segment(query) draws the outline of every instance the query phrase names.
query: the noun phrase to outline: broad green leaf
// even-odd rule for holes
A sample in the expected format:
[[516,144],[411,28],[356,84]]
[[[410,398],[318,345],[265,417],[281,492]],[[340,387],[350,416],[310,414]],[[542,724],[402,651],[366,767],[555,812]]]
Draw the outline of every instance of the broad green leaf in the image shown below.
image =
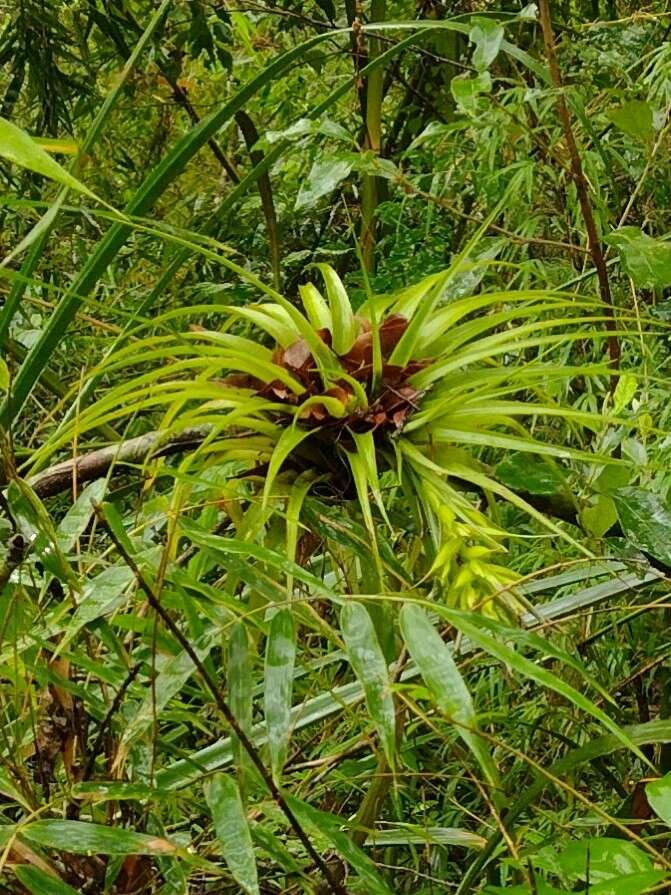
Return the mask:
[[21,836],[41,846],[67,851],[77,854],[102,854],[117,855],[140,854],[163,856],[178,854],[179,847],[174,843],[164,838],[138,833],[130,829],[100,825],[82,821],[49,819],[33,821],[21,828]]
[[640,100],[631,100],[611,111],[608,116],[612,123],[619,129],[628,135],[643,142],[647,142],[654,136],[653,113],[652,107],[647,102]]
[[557,860],[564,873],[572,880],[589,878],[592,883],[599,883],[629,874],[648,872],[653,869],[650,857],[633,843],[623,839],[604,837],[600,838],[586,838],[571,843],[557,856]]
[[559,889],[546,883],[541,879],[534,879],[535,891],[533,891],[529,885],[515,885],[502,887],[496,886],[487,886],[483,891],[483,895],[579,895],[579,893],[571,893],[565,889]]
[[624,534],[638,549],[645,551],[661,562],[671,566],[671,508],[656,494],[641,487],[627,487],[611,492]]
[[248,895],[259,895],[256,862],[252,840],[247,818],[237,786],[232,777],[221,773],[213,776],[205,785],[205,796],[213,821],[215,831],[223,852],[224,859],[235,880]]
[[481,94],[490,93],[492,85],[491,77],[488,71],[484,71],[474,77],[464,76],[458,76],[452,79],[450,86],[453,97],[462,110],[472,115],[477,109],[478,100]]
[[638,385],[638,379],[634,374],[628,373],[624,373],[619,377],[617,385],[613,394],[613,402],[615,414],[620,414],[623,410],[629,406],[636,393]]
[[646,872],[626,874],[590,885],[589,891],[583,895],[640,895],[645,892],[658,890],[659,883],[668,878],[667,872],[660,870],[651,870]]
[[580,521],[584,529],[591,535],[597,538],[603,537],[618,520],[618,514],[613,499],[605,494],[599,494],[594,503],[581,511],[580,516]]
[[474,17],[471,21],[471,28],[469,34],[469,40],[476,45],[472,57],[472,63],[478,73],[487,70],[498,54],[504,37],[504,29],[499,22],[492,18]]
[[93,199],[97,199],[95,194],[54,160],[32,137],[8,120],[0,117],[0,156],[22,167],[44,176]]
[[14,869],[15,874],[20,883],[33,895],[78,895],[78,892],[67,884],[62,880],[49,874],[37,867],[29,864],[17,864]]
[[410,602],[401,607],[400,624],[404,640],[413,659],[417,665],[424,681],[437,706],[457,727],[457,731],[475,757],[488,783],[496,790],[499,785],[499,775],[485,740],[478,733],[475,711],[470,694],[449,650],[423,610],[416,603]]
[[296,630],[292,612],[288,609],[280,609],[271,619],[266,648],[264,687],[264,707],[272,771],[276,780],[280,780],[287,755],[291,726],[291,711],[294,669],[296,650]]
[[332,324],[332,335],[333,349],[337,355],[346,354],[351,348],[357,336],[357,326],[349,298],[344,286],[337,273],[330,265],[321,263],[316,265],[322,274],[326,287],[329,307]]
[[93,515],[93,507],[92,502],[99,503],[103,499],[107,484],[105,479],[100,479],[90,483],[82,490],[74,504],[70,508],[58,526],[56,534],[60,549],[65,553],[69,553],[73,548],[77,540],[85,531]]
[[5,360],[0,357],[0,392],[8,392],[10,384],[10,380],[9,369]]
[[290,873],[296,873],[300,874],[302,870],[301,865],[291,853],[282,840],[280,835],[272,832],[270,828],[262,821],[251,824],[251,831],[252,837],[256,844],[262,848],[278,865]]
[[340,616],[340,625],[350,662],[363,687],[367,706],[371,717],[376,726],[385,755],[391,767],[395,766],[395,713],[387,666],[369,613],[363,604],[354,601],[348,602],[342,608]]
[[598,493],[609,494],[627,486],[632,477],[632,469],[627,466],[606,466],[599,474],[593,484],[593,489]]
[[380,876],[374,863],[359,847],[355,845],[349,835],[341,829],[342,819],[317,809],[291,795],[286,795],[287,802],[301,824],[318,835],[324,836],[338,853],[342,857],[347,861],[356,872],[365,888],[366,895],[392,895],[391,891]]
[[331,194],[336,188],[350,173],[352,169],[352,162],[338,157],[317,159],[313,164],[306,178],[302,183],[296,200],[295,209],[299,210],[308,207],[312,209],[317,201],[323,196]]
[[667,826],[671,828],[671,773],[667,773],[664,777],[649,782],[646,786],[646,795],[649,803],[657,815]]
[[604,241],[617,249],[624,269],[631,278],[636,286],[644,288],[663,288],[671,285],[671,243],[649,236],[636,227],[628,226],[619,229],[606,236]]
[[[548,769],[549,776],[538,773],[534,782],[528,785],[506,812],[507,823],[511,824],[537,800],[542,792],[550,786],[552,777],[556,779],[564,779],[582,765],[592,762],[624,748],[620,739],[608,733],[589,741],[583,746],[572,749],[562,758],[550,765]],[[637,746],[671,742],[671,722],[663,720],[625,727],[625,733]],[[466,887],[478,878],[483,866],[502,840],[501,830],[496,830],[490,837],[486,847],[475,859],[465,875],[463,881]],[[629,895],[625,891],[616,895]]]
[[540,458],[531,456],[521,453],[512,453],[499,463],[496,467],[496,477],[515,492],[550,496],[556,494],[564,487],[565,483],[563,477],[555,465]]

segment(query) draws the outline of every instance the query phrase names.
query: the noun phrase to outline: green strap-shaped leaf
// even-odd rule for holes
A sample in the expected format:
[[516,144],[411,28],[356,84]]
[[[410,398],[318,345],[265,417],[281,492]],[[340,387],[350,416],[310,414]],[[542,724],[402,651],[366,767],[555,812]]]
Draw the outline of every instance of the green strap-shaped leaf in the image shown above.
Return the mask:
[[165,838],[139,833],[122,827],[109,827],[83,821],[48,819],[35,821],[21,828],[21,836],[41,846],[67,851],[77,854],[101,854],[118,855],[139,854],[168,856],[177,854],[180,848]]
[[106,480],[102,478],[92,482],[84,488],[73,505],[68,511],[58,526],[56,534],[59,547],[66,554],[72,550],[77,540],[85,531],[93,515],[93,501],[97,503],[103,500],[106,487]]
[[317,265],[324,279],[326,287],[330,312],[332,320],[332,332],[333,348],[336,354],[341,355],[346,354],[351,348],[357,336],[357,327],[350,301],[346,290],[339,276],[330,265],[321,263]]
[[340,617],[340,624],[350,662],[364,689],[366,704],[377,730],[387,760],[392,768],[395,763],[395,713],[387,666],[370,616],[366,608],[360,603],[352,601],[345,604],[342,609]]
[[225,774],[217,774],[206,783],[205,796],[213,821],[215,831],[222,848],[223,856],[230,871],[235,880],[248,895],[258,895],[259,891],[255,855],[249,825],[238,788],[233,778]]
[[299,292],[304,309],[310,323],[315,330],[326,329],[332,331],[333,326],[331,314],[327,304],[318,289],[311,283],[307,283],[299,286]]
[[320,811],[292,796],[286,795],[287,802],[301,824],[314,834],[325,836],[331,843],[333,847],[352,867],[357,873],[365,887],[363,891],[370,895],[391,895],[391,891],[379,875],[376,867],[372,860],[352,841],[348,834],[341,829],[342,820],[326,812]]
[[37,867],[29,864],[20,864],[15,867],[15,874],[20,883],[33,895],[78,895],[77,891],[68,885],[60,879],[49,874]]
[[274,482],[284,462],[298,446],[304,440],[312,434],[312,429],[302,429],[291,426],[282,432],[273,451],[266,475],[263,493],[262,506],[266,506],[271,493]]
[[281,777],[284,764],[286,760],[290,734],[294,668],[296,651],[296,633],[293,615],[289,609],[281,609],[273,617],[270,623],[265,658],[264,707],[273,776],[278,781]]
[[[248,736],[251,732],[252,722],[253,697],[252,693],[253,683],[252,668],[247,627],[244,622],[236,622],[232,627],[228,642],[228,674],[230,707],[241,728]],[[233,734],[233,747],[238,768],[245,763],[246,753],[241,748],[238,738]]]
[[24,168],[44,176],[91,198],[97,199],[95,194],[65,169],[29,135],[10,121],[0,117],[0,156]]
[[425,683],[440,710],[456,723],[458,732],[476,759],[488,783],[496,790],[499,785],[498,771],[484,739],[478,735],[474,706],[469,692],[449,650],[423,610],[416,603],[406,603],[400,612],[400,626],[407,647],[418,667]]
[[546,668],[528,659],[506,644],[485,633],[469,619],[469,614],[441,606],[436,606],[436,611],[458,630],[465,635],[477,646],[503,663],[539,684],[563,696],[577,708],[585,712],[599,722],[619,739],[621,743],[636,754],[646,765],[651,766],[650,762],[622,728],[588,698]]

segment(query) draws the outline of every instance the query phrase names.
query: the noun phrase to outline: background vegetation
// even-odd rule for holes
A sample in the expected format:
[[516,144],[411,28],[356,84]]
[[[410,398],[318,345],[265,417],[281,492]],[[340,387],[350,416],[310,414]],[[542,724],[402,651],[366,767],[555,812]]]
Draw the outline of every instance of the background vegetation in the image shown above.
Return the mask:
[[0,638],[0,891],[10,893],[458,893],[635,895],[671,889],[671,713],[668,573],[671,567],[670,244],[671,13],[665,3],[432,0],[14,0],[0,8],[1,345]]

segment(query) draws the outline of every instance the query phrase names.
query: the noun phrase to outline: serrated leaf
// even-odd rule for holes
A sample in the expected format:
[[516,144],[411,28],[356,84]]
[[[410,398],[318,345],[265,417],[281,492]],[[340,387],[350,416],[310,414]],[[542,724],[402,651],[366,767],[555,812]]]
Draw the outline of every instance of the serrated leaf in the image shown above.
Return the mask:
[[249,825],[238,788],[233,778],[225,774],[220,773],[215,775],[206,783],[205,790],[206,799],[213,821],[215,831],[220,844],[225,861],[234,879],[248,895],[259,895],[259,890],[255,855]]
[[368,611],[361,603],[352,601],[345,604],[341,610],[340,621],[341,629],[352,668],[363,686],[367,706],[371,717],[376,727],[388,763],[393,767],[395,763],[395,713],[387,665]]

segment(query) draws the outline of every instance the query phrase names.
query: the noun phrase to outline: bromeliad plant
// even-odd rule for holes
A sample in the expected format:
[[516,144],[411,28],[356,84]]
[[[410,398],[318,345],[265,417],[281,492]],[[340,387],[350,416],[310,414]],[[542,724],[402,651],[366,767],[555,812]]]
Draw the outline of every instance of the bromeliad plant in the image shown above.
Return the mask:
[[[552,291],[499,292],[452,299],[450,289],[465,265],[463,254],[451,267],[394,296],[371,296],[355,312],[341,280],[329,265],[318,265],[326,295],[310,282],[300,288],[302,311],[273,290],[263,287],[270,300],[251,307],[208,306],[171,311],[154,322],[161,328],[198,313],[224,314],[220,329],[192,328],[186,332],[136,337],[114,353],[98,372],[119,377],[119,371],[149,364],[149,369],[115,387],[50,440],[49,451],[67,443],[76,424],[77,433],[164,406],[163,428],[167,440],[186,429],[197,429],[203,440],[195,455],[206,465],[235,460],[238,482],[245,482],[244,498],[258,518],[255,538],[278,509],[285,520],[285,550],[290,560],[307,561],[311,552],[302,517],[310,493],[339,506],[353,523],[363,520],[374,572],[363,574],[359,566],[339,570],[345,586],[357,592],[378,592],[386,587],[379,545],[381,530],[402,541],[413,564],[404,581],[428,580],[449,605],[495,613],[520,611],[521,603],[514,589],[515,575],[497,561],[506,534],[487,510],[498,497],[526,511],[555,533],[570,540],[569,535],[496,478],[490,463],[503,451],[536,454],[549,460],[595,460],[594,454],[532,433],[541,420],[565,423],[560,442],[585,425],[593,428],[607,419],[559,405],[547,395],[553,385],[603,369],[546,362],[545,353],[576,340],[591,339],[603,319],[594,303]],[[239,509],[231,517],[242,525]],[[321,542],[313,537],[312,552]]]

